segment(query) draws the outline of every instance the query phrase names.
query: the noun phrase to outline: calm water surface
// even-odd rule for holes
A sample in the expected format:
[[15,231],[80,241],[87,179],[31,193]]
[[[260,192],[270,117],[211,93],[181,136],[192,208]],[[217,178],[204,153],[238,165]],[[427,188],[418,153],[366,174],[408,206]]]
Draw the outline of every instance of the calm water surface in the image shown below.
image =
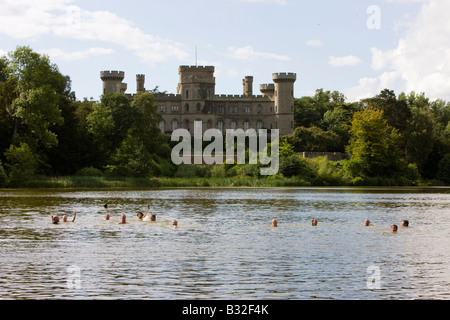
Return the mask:
[[[229,189],[193,188],[181,189],[84,191],[76,190],[0,190],[0,299],[450,299],[450,188],[435,189],[255,188]],[[157,216],[157,222],[137,221],[136,212],[145,210],[147,202],[151,203],[152,210]],[[78,213],[76,221],[52,225],[49,212],[72,217],[74,208]],[[111,221],[104,221],[104,203],[109,203]],[[127,215],[128,225],[118,225],[121,213]],[[389,232],[392,223],[400,226],[396,234]],[[401,227],[401,219],[409,219],[409,228]],[[179,228],[171,228],[172,219],[178,219]],[[271,227],[272,218],[278,219],[279,227]],[[363,223],[368,217],[373,225],[364,228]],[[319,219],[316,227],[310,226],[313,218]]]

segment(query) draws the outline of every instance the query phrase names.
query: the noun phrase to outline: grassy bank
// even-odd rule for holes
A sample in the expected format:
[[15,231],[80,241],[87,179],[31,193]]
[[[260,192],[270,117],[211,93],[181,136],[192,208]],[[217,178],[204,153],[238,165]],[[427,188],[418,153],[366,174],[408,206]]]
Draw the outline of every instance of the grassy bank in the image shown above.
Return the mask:
[[298,177],[286,178],[280,176],[267,178],[241,177],[232,177],[220,178],[206,177],[174,178],[170,177],[156,178],[121,178],[86,176],[65,176],[61,177],[39,177],[21,184],[9,187],[18,188],[117,188],[149,188],[172,187],[238,187],[242,186],[249,187],[270,187],[293,186],[310,186],[310,183]]
[[[148,188],[181,187],[279,187],[312,186],[316,187],[325,186],[399,186],[384,180],[372,179],[363,184],[360,180],[358,184],[348,183],[324,183],[318,180],[314,182],[308,181],[297,176],[288,178],[278,175],[260,178],[244,176],[232,177],[172,177],[150,178],[133,178],[111,177],[85,176],[38,177],[18,185],[8,186],[11,188],[86,188],[90,189],[115,188]],[[440,181],[421,182],[419,186],[441,186],[443,185]]]

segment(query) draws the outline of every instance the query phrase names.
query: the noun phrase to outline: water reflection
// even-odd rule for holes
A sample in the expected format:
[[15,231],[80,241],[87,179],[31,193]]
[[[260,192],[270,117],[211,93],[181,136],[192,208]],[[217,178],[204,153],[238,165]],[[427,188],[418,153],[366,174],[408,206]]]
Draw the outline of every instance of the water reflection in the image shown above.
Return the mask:
[[[266,188],[213,189],[182,189],[132,190],[127,191],[7,190],[0,192],[0,297],[8,299],[88,298],[111,299],[313,299],[366,299],[421,298],[448,299],[450,294],[449,250],[449,189],[432,189]],[[381,269],[381,284],[378,290],[368,289],[366,282],[370,265]],[[49,211],[71,216],[75,208],[78,212],[76,223],[50,224]],[[81,288],[67,288],[68,266],[76,266],[80,269]],[[136,213],[143,210],[148,202],[158,218],[153,222],[138,221]],[[128,225],[118,225],[121,214],[127,214]],[[109,204],[110,221],[104,220],[105,202]],[[389,227],[394,223],[399,224],[399,232],[392,234]],[[410,220],[410,228],[400,227],[401,219]],[[272,218],[278,218],[278,228],[270,227]],[[364,228],[363,222],[368,217],[373,225]],[[171,226],[172,218],[179,221],[178,229]],[[316,227],[310,226],[313,218],[319,219]]]

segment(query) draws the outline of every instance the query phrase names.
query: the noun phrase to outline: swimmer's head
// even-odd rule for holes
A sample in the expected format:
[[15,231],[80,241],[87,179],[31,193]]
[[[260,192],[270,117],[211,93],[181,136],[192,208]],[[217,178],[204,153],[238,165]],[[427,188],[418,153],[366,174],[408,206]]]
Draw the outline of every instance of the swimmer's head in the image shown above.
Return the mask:
[[272,220],[272,225],[273,227],[277,227],[277,220],[275,219]]
[[53,224],[55,224],[59,223],[60,219],[59,216],[53,216],[53,220],[52,218]]
[[392,233],[393,232],[397,232],[398,228],[397,225],[392,225],[391,228]]
[[63,215],[63,219],[62,217],[63,222],[67,222],[67,215]]
[[142,219],[144,215],[142,212],[138,212],[137,217],[140,219]]
[[110,219],[110,215],[108,214],[105,215],[105,220],[109,220]]
[[316,218],[315,217],[312,221],[312,226],[317,226],[317,222],[318,222]]
[[366,226],[369,226],[370,224],[369,218],[368,220],[367,218],[364,222],[365,227]]
[[150,219],[152,221],[156,221],[156,215],[155,214],[151,214]]
[[175,227],[179,226],[178,225],[178,223],[176,219],[175,219],[172,221],[172,225]]

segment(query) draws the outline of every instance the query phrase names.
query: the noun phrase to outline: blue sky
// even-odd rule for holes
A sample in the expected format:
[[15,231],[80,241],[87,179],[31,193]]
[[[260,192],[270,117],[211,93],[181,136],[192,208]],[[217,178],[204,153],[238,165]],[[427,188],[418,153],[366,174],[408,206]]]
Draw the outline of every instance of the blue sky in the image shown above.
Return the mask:
[[58,65],[62,73],[71,77],[72,87],[78,99],[85,97],[99,99],[101,92],[100,70],[124,70],[129,93],[134,93],[136,87],[135,74],[146,74],[146,90],[159,86],[161,91],[176,92],[179,65],[194,65],[196,47],[198,65],[215,65],[216,94],[242,94],[242,78],[248,75],[254,76],[254,93],[259,94],[259,84],[271,82],[271,74],[275,72],[296,72],[295,97],[313,95],[317,88],[343,92],[349,102],[376,95],[384,88],[394,89],[396,93],[413,91],[424,92],[429,98],[450,100],[450,22],[445,13],[450,11],[450,1],[442,0],[195,0],[186,1],[172,0],[157,1],[15,0],[0,0],[0,55],[6,54],[20,45],[28,45],[35,51],[49,55],[52,62]]

